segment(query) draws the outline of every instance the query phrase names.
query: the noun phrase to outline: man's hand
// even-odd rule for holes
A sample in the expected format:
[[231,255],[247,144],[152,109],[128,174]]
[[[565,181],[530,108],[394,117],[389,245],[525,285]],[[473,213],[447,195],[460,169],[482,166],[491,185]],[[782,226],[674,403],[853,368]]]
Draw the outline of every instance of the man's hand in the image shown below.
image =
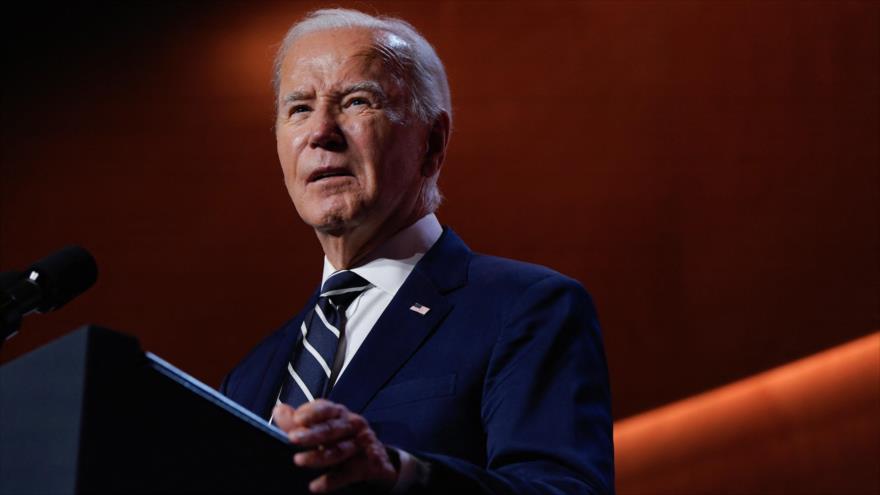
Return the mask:
[[344,406],[322,399],[318,399],[294,409],[284,404],[277,405],[273,412],[275,424],[286,433],[293,444],[314,449],[294,455],[294,463],[298,466],[317,469],[330,468],[328,472],[312,481],[309,487],[312,492],[323,493],[365,480],[390,491],[396,482],[398,474],[388,457],[385,447],[378,439],[366,420],[362,416],[352,413]]

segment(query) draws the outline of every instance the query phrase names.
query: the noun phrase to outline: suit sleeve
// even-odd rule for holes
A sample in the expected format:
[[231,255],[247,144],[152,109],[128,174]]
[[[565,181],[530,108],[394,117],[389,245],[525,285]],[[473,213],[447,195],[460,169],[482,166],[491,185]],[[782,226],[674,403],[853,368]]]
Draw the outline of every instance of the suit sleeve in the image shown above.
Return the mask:
[[607,367],[599,327],[590,297],[576,281],[553,274],[531,285],[514,301],[510,301],[501,332],[488,366],[482,399],[481,415],[487,442],[487,466],[478,466],[460,459],[429,453],[413,453],[431,466],[419,492],[434,493],[533,494],[605,494],[614,493],[612,423]]

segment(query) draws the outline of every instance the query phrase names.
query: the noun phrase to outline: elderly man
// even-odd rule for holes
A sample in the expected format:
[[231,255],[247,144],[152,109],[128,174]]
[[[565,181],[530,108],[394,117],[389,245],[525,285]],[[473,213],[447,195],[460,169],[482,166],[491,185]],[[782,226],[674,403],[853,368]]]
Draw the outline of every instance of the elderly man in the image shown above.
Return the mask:
[[607,371],[598,327],[589,297],[577,282],[542,267],[472,253],[450,228],[442,228],[434,214],[440,200],[437,183],[451,129],[451,105],[444,68],[430,44],[407,23],[348,10],[321,10],[311,14],[290,29],[276,59],[277,149],[288,192],[302,220],[313,227],[325,254],[323,283],[303,311],[258,346],[225,380],[221,391],[287,432],[291,441],[308,449],[293,458],[296,465],[325,471],[309,485],[314,493],[358,486],[397,492],[475,493],[613,493],[613,459]]

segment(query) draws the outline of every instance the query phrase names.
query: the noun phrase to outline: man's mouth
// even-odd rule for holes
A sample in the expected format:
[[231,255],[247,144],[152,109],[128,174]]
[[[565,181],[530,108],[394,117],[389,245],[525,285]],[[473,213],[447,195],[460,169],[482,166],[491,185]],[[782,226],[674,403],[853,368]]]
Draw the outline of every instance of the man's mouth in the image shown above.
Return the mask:
[[334,177],[353,177],[353,175],[346,167],[324,167],[317,169],[310,174],[307,181],[310,183]]

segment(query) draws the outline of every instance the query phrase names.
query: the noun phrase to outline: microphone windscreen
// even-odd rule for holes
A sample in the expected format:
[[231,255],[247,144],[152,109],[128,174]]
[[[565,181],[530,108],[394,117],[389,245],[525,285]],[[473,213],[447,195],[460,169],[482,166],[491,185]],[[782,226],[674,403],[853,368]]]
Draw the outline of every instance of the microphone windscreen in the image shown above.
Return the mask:
[[26,272],[36,271],[39,275],[37,282],[43,292],[43,298],[40,305],[37,309],[41,312],[49,311],[60,307],[92,286],[96,282],[98,270],[96,262],[92,255],[84,248],[77,246],[68,246],[33,264]]

